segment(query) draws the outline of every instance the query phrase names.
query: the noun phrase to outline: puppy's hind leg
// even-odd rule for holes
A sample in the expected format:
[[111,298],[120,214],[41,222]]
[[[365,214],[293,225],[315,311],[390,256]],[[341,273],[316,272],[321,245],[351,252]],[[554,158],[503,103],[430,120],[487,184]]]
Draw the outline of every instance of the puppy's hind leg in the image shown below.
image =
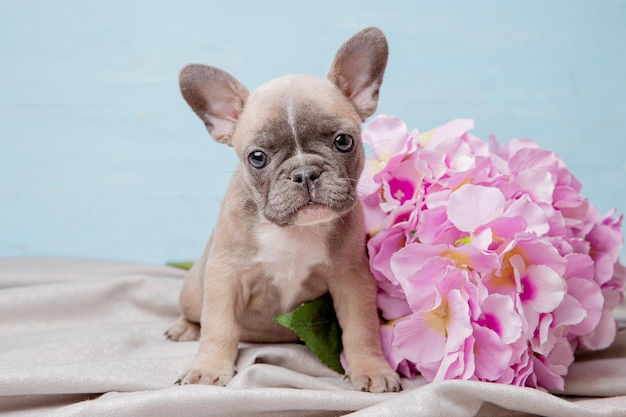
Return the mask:
[[165,333],[165,337],[170,340],[177,341],[189,341],[198,340],[200,335],[200,317],[202,306],[202,295],[203,287],[202,276],[204,268],[203,266],[206,261],[206,252],[202,259],[196,262],[188,272],[185,278],[179,298],[179,305],[181,314],[176,321]]
[[164,336],[168,339],[174,341],[194,341],[199,339],[200,331],[200,324],[192,322],[188,320],[181,314],[173,325],[165,332]]

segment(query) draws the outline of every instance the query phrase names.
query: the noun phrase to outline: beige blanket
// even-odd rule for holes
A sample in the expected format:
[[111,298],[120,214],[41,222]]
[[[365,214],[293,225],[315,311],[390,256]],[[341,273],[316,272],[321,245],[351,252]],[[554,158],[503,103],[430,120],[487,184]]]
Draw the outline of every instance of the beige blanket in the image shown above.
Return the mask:
[[[197,342],[178,343],[165,340],[163,333],[177,315],[177,299],[183,276],[182,271],[166,267],[86,260],[38,258],[0,258],[0,415],[79,416],[332,416],[348,414],[359,416],[467,416],[531,415],[579,417],[596,416],[626,416],[626,331],[621,331],[616,342],[609,350],[581,356],[570,368],[565,394],[553,395],[531,389],[493,384],[461,381],[428,384],[422,379],[403,381],[404,392],[396,394],[373,394],[352,391],[350,383],[323,365],[303,345],[241,345],[237,375],[226,388],[205,386],[174,386],[174,381],[193,358],[197,348]],[[622,305],[616,313],[622,319],[626,318],[626,309]]]

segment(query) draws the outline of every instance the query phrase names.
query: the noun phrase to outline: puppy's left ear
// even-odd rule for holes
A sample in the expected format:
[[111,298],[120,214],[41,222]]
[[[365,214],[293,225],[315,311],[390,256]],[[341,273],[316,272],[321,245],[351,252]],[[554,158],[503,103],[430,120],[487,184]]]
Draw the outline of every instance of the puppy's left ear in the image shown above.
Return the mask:
[[328,79],[335,84],[350,101],[363,121],[376,111],[380,87],[383,79],[388,57],[388,47],[386,39],[383,33],[380,29],[372,27],[361,31],[345,42],[337,52],[328,74]]
[[196,64],[191,64],[182,69],[179,78],[182,95],[192,109],[205,124],[210,134],[216,141],[232,146],[232,137],[238,120],[249,94],[247,89],[236,79],[227,72],[218,68]]

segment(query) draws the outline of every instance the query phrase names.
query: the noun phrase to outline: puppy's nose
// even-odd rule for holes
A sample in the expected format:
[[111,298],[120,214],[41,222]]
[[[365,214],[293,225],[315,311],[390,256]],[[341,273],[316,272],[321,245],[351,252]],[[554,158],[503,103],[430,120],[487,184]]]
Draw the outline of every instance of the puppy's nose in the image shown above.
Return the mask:
[[320,177],[321,173],[321,168],[313,166],[306,166],[298,168],[291,173],[290,179],[294,182],[310,189],[316,180]]

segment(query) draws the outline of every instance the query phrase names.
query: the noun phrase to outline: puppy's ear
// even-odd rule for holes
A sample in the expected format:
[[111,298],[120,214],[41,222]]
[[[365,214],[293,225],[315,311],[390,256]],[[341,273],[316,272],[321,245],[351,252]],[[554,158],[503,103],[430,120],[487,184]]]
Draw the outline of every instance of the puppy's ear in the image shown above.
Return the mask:
[[210,134],[216,141],[232,146],[231,140],[239,117],[244,107],[245,102],[249,94],[248,90],[230,74],[218,68],[195,64],[184,66],[181,72],[179,78],[182,95],[191,108],[204,122]]
[[343,44],[337,53],[332,64],[327,78],[334,83],[352,103],[363,121],[375,112],[377,106],[379,91],[383,78],[388,56],[388,47],[386,39],[382,31],[373,27],[362,30]]

